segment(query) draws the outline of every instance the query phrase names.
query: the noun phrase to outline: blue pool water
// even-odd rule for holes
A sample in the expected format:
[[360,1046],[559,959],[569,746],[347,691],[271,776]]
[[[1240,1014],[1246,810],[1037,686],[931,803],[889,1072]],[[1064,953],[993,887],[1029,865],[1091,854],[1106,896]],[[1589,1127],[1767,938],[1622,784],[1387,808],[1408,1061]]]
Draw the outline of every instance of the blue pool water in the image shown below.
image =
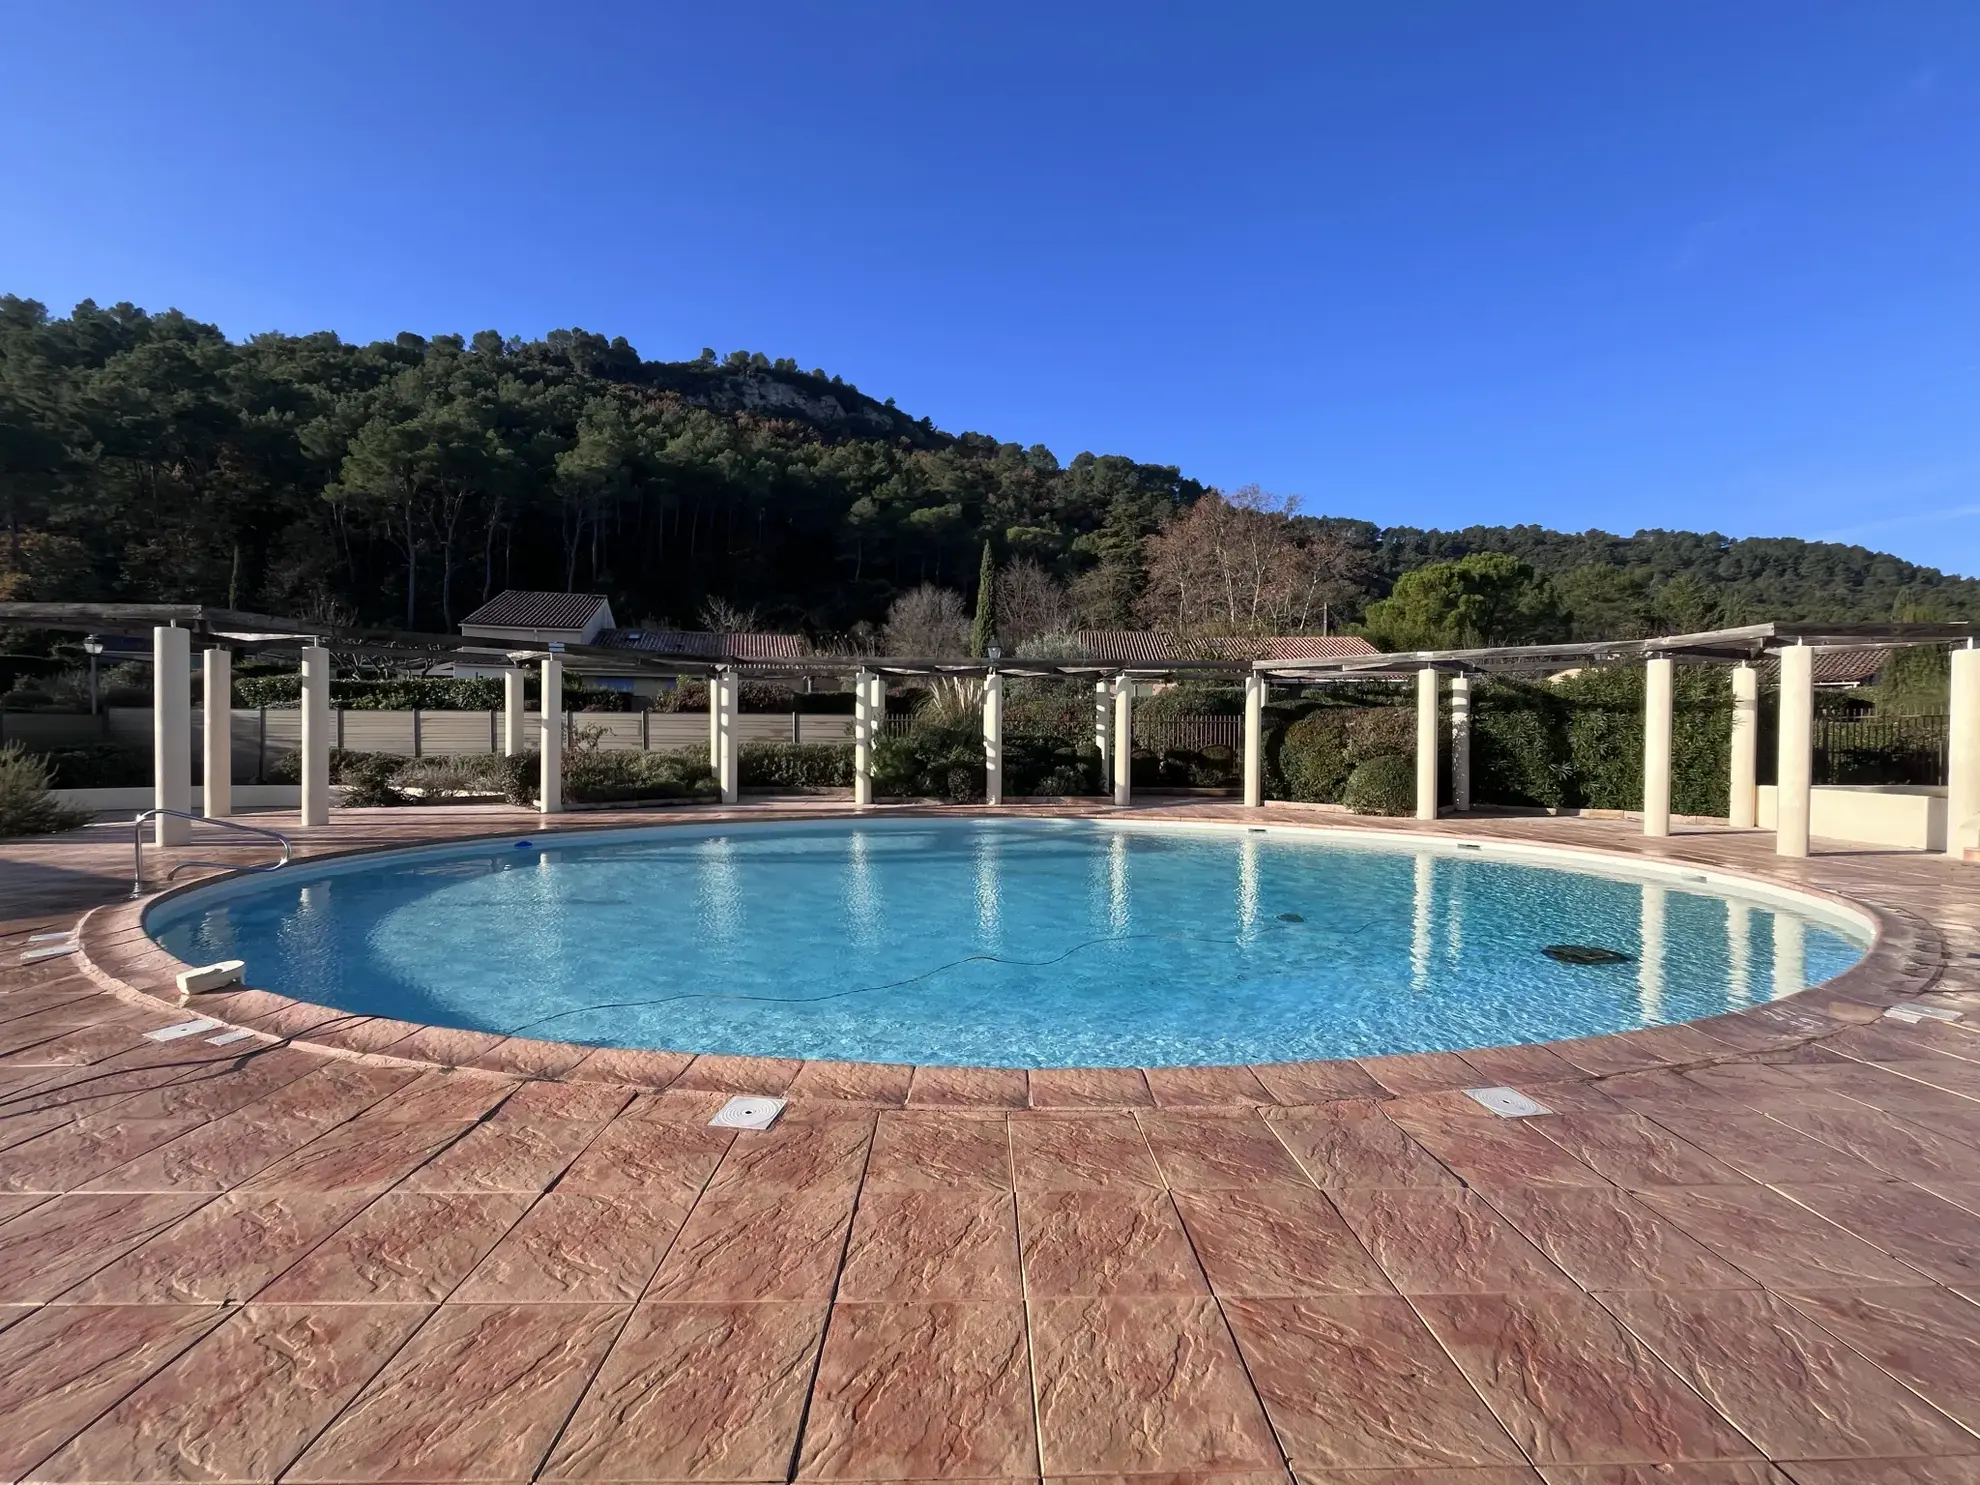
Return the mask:
[[[1851,921],[1673,879],[1633,880],[1467,851],[1275,831],[1062,820],[894,819],[645,830],[488,843],[283,870],[164,902],[146,920],[156,939],[189,962],[244,958],[250,984],[340,1008],[433,1024],[623,1047],[957,1065],[1152,1066],[1297,1060],[1537,1041],[1694,1019],[1831,978],[1861,957],[1865,935]],[[1558,964],[1539,951],[1559,942],[1615,948],[1631,960],[1597,967]]]

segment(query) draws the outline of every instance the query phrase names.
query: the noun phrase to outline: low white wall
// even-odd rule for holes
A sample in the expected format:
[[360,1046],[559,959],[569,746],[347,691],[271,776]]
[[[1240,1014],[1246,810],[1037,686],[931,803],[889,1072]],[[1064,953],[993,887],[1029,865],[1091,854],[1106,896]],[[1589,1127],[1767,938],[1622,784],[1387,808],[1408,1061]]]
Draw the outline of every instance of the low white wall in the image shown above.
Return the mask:
[[[49,792],[63,804],[93,812],[142,811],[154,807],[154,794],[149,786],[121,788],[56,789]],[[231,789],[235,811],[250,809],[300,809],[300,785],[237,784]],[[203,789],[196,785],[192,792],[194,812],[203,808]]]
[[[1817,786],[1812,789],[1810,830],[1814,836],[1850,842],[1918,850],[1944,851],[1947,839],[1947,790],[1939,786],[1868,785],[1864,786]],[[1778,793],[1775,785],[1761,785],[1758,790],[1757,825],[1764,830],[1778,828]]]

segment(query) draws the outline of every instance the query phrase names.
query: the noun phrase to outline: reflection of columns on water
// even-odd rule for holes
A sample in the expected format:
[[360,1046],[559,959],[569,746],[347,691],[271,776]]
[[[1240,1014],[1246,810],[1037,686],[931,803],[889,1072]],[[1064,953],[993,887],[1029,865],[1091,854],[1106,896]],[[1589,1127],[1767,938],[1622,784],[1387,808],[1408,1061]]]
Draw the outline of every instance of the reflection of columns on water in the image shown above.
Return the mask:
[[1128,932],[1131,924],[1128,838],[1125,831],[1116,831],[1111,838],[1107,855],[1108,913],[1110,930],[1117,935]]
[[701,913],[704,932],[719,940],[732,940],[740,936],[743,928],[744,907],[734,841],[724,837],[714,837],[702,843],[700,881]]
[[1001,837],[992,830],[981,835],[975,843],[974,854],[978,937],[981,948],[995,951],[1001,950],[1001,866],[1000,857]]
[[[331,913],[333,905],[333,880],[323,880],[303,886],[298,893],[298,911],[291,921],[282,925],[277,937],[283,952],[298,965],[326,965],[338,963],[334,948],[334,931]],[[335,993],[332,985],[318,986],[326,996]]]
[[1751,973],[1751,907],[1745,903],[1728,900],[1726,906],[1727,920],[1728,997],[1731,1004],[1736,1006],[1748,1003],[1752,996]]
[[1446,867],[1447,898],[1445,918],[1446,924],[1446,962],[1454,971],[1462,960],[1466,871],[1462,861],[1450,861]]
[[1237,936],[1240,943],[1249,945],[1256,937],[1260,915],[1260,843],[1256,837],[1246,833],[1239,841],[1236,901]]
[[1646,1025],[1658,1024],[1662,1021],[1661,1004],[1664,984],[1667,899],[1667,888],[1646,882],[1641,889],[1641,920],[1639,970],[1638,977],[1641,1021]]
[[1411,963],[1411,989],[1420,992],[1427,990],[1433,937],[1434,883],[1435,858],[1427,852],[1414,857],[1414,906]]
[[1777,911],[1772,914],[1774,951],[1772,998],[1777,999],[1797,993],[1806,987],[1804,922],[1796,916]]
[[848,854],[844,885],[845,908],[853,942],[856,946],[870,947],[879,943],[880,933],[881,903],[876,876],[871,858],[871,841],[863,831],[854,830],[848,838]]

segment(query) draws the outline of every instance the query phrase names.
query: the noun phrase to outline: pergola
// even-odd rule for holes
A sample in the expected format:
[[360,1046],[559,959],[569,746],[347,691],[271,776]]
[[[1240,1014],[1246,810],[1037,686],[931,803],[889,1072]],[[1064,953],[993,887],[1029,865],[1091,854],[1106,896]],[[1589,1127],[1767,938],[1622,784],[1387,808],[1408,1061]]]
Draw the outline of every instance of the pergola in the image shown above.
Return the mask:
[[[1786,857],[1807,855],[1812,798],[1814,657],[1821,650],[1951,645],[1951,731],[1948,764],[1948,853],[1960,857],[1966,832],[1980,817],[1980,654],[1972,625],[1963,622],[1856,625],[1772,622],[1700,633],[1631,640],[1389,653],[1290,661],[1179,660],[1128,664],[1094,658],[957,660],[835,655],[765,661],[726,661],[646,650],[517,641],[492,649],[487,641],[274,617],[195,605],[0,603],[0,626],[152,638],[154,667],[154,797],[158,809],[187,811],[191,801],[190,651],[196,638],[203,648],[205,816],[229,815],[231,655],[293,655],[301,666],[302,825],[328,823],[331,654],[411,666],[458,660],[504,664],[504,752],[526,751],[525,672],[533,664],[542,672],[540,810],[562,812],[563,668],[708,679],[711,763],[725,803],[738,797],[738,698],[742,680],[851,679],[854,695],[854,800],[862,808],[873,801],[873,745],[882,730],[885,686],[889,678],[963,677],[981,681],[987,801],[1002,804],[1003,681],[1017,676],[1091,683],[1095,698],[1095,736],[1119,806],[1131,802],[1132,696],[1136,682],[1223,680],[1244,687],[1243,802],[1257,808],[1263,801],[1262,711],[1271,684],[1308,686],[1415,677],[1417,689],[1416,816],[1428,820],[1438,815],[1438,713],[1445,676],[1450,686],[1453,810],[1470,809],[1470,702],[1473,677],[1545,675],[1591,665],[1642,665],[1646,670],[1644,834],[1669,835],[1675,665],[1682,663],[1732,667],[1731,825],[1756,825],[1760,687],[1756,661],[1775,656],[1780,664],[1777,851]],[[186,821],[160,814],[156,827],[160,845],[184,841]]]

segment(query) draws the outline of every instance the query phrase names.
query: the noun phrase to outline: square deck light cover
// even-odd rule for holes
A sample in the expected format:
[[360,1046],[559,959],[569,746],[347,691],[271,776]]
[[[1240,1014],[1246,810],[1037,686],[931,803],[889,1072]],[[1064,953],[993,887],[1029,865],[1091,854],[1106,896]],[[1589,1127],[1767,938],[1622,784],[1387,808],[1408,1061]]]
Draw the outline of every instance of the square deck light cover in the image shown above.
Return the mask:
[[1501,1087],[1463,1089],[1466,1095],[1500,1117],[1516,1118],[1550,1114],[1553,1110],[1513,1088]]
[[161,1042],[177,1040],[189,1036],[220,1029],[223,1023],[211,1018],[200,1018],[143,1033],[146,1039]]
[[1954,1022],[1961,1019],[1962,1013],[1958,1011],[1934,1006],[1914,1005],[1890,1006],[1884,1013],[1884,1017],[1914,1024],[1927,1019],[1945,1022]]
[[786,1100],[781,1098],[765,1096],[737,1096],[730,1099],[710,1121],[710,1126],[749,1130],[768,1130],[784,1110]]

